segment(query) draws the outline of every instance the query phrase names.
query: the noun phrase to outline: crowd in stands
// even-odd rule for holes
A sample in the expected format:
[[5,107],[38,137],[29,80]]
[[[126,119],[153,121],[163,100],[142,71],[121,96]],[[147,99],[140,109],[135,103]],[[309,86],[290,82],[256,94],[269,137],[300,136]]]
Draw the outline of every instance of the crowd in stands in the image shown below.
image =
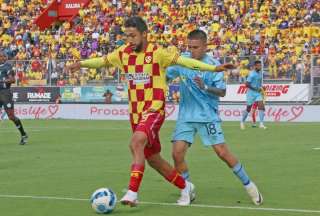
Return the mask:
[[125,19],[132,15],[140,15],[146,20],[149,26],[149,40],[165,46],[174,45],[184,52],[186,48],[186,35],[192,30],[198,28],[208,33],[210,54],[222,61],[230,61],[241,64],[234,76],[228,77],[232,80],[242,81],[247,74],[252,60],[258,58],[262,58],[268,78],[292,80],[296,82],[308,82],[310,78],[311,55],[320,55],[320,0],[314,0],[211,0],[92,0],[88,7],[80,10],[78,17],[71,22],[57,23],[51,28],[41,32],[32,21],[42,12],[51,1],[47,0],[0,0],[0,46],[10,54],[15,62],[18,84],[28,85],[30,80],[50,80],[50,84],[57,85],[84,85],[91,81],[97,82],[116,78],[120,80],[116,69],[81,71],[75,74],[68,74],[63,68],[75,59],[82,59],[90,57],[101,56],[111,51],[116,47],[125,43],[123,24]]

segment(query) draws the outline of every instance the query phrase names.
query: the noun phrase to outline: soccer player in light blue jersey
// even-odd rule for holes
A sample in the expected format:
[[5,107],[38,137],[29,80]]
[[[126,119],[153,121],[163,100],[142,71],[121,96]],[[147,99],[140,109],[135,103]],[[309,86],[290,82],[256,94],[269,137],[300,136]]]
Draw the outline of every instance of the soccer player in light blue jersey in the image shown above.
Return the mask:
[[246,85],[248,89],[246,96],[247,101],[247,105],[246,109],[243,113],[242,119],[240,123],[240,127],[242,130],[245,129],[245,122],[247,117],[251,110],[253,104],[256,102],[258,103],[258,111],[260,124],[259,127],[263,129],[267,129],[267,128],[264,124],[265,109],[264,102],[264,91],[262,85],[261,60],[260,62],[259,60],[254,62],[254,70],[250,72],[248,76],[246,81]]
[[[190,181],[188,167],[185,158],[188,148],[193,144],[196,133],[200,135],[203,144],[208,147],[212,147],[218,156],[228,165],[243,184],[254,204],[259,205],[263,202],[262,196],[255,185],[248,176],[243,166],[233,154],[229,150],[224,138],[223,131],[221,127],[221,120],[218,113],[219,97],[225,96],[226,92],[226,86],[223,73],[200,72],[195,70],[191,70],[180,66],[172,66],[167,69],[167,79],[173,79],[180,76],[180,92],[179,113],[175,131],[173,137],[173,148],[172,153],[176,169],[180,172],[185,179]],[[219,65],[219,62],[206,54],[207,46],[207,37],[206,33],[200,30],[194,30],[188,34],[188,48],[191,53],[189,56],[195,59],[214,65]],[[193,199],[195,199],[195,194],[193,194]]]

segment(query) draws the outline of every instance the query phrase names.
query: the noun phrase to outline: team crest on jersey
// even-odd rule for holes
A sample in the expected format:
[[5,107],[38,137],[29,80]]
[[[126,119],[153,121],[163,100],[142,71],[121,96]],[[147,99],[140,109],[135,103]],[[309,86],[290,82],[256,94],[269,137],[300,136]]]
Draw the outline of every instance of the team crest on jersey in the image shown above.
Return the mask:
[[148,65],[149,64],[152,62],[152,56],[145,56],[145,61]]

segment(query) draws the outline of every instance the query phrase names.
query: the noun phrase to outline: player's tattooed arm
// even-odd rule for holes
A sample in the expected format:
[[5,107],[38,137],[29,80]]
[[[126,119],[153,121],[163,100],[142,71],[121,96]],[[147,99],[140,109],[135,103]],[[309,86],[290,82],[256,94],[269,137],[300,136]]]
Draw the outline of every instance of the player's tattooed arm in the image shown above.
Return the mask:
[[194,80],[200,89],[204,90],[211,94],[221,97],[224,97],[226,94],[226,90],[224,89],[222,89],[210,86],[207,86],[200,77],[199,78],[198,76],[194,78]]

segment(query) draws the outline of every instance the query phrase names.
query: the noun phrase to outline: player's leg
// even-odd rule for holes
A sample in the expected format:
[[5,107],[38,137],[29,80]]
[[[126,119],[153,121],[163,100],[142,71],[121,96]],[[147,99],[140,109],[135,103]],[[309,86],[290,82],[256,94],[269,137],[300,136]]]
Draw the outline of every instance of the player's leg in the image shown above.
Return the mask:
[[185,180],[190,181],[190,177],[188,168],[187,164],[185,160],[185,156],[189,147],[189,144],[186,142],[182,140],[177,140],[173,142],[172,155],[174,162],[175,169],[180,173]]
[[10,91],[6,91],[5,93],[4,91],[3,99],[2,103],[3,103],[5,111],[6,112],[9,119],[9,120],[13,121],[15,125],[19,131],[21,136],[20,144],[23,145],[27,143],[28,136],[27,135],[24,129],[21,121],[14,113],[14,103],[12,98],[12,94]]
[[263,129],[267,129],[268,128],[264,125],[265,109],[265,108],[263,100],[259,100],[258,103],[258,108],[259,120],[260,124],[259,127]]
[[252,117],[252,127],[256,127],[256,115],[257,105],[258,107],[257,103],[254,103],[252,107],[251,113]]
[[160,153],[156,153],[151,155],[147,158],[147,160],[149,165],[161,174],[165,179],[173,184],[180,189],[181,189],[181,195],[177,202],[180,205],[188,205],[194,200],[195,196],[194,190],[194,186],[191,182],[187,181],[180,175],[178,171],[171,166],[168,162],[161,157]]
[[150,126],[149,135],[150,135],[148,140],[151,145],[145,147],[145,156],[149,165],[162,175],[165,179],[173,184],[180,189],[181,189],[182,199],[177,200],[179,205],[190,205],[194,188],[193,184],[189,182],[184,180],[184,179],[175,168],[174,168],[165,160],[160,156],[161,146],[159,136],[159,132],[162,122],[160,124],[154,123],[152,129]]
[[243,111],[242,120],[241,118],[240,127],[243,131],[245,128],[245,124],[244,124],[250,112],[252,107],[252,103],[251,102],[247,102],[246,110]]
[[137,204],[138,200],[138,191],[143,177],[145,166],[145,160],[144,149],[148,140],[148,139],[147,135],[143,132],[139,131],[135,131],[131,139],[130,144],[130,148],[132,156],[132,161],[130,178],[127,193],[121,198],[120,202],[125,205],[135,206]]
[[[256,205],[260,205],[262,202],[262,197],[254,183],[250,179],[245,170],[243,166],[229,149],[225,142],[224,135],[221,126],[221,122],[213,122],[207,124],[203,127],[199,127],[199,134],[201,138],[204,145],[207,146],[211,146],[220,159],[225,162],[228,166],[242,183],[250,196],[252,200]],[[255,188],[256,190],[251,189]],[[249,192],[248,190],[250,190],[250,194]]]
[[174,132],[173,137],[172,157],[174,161],[175,167],[185,180],[190,181],[190,177],[187,164],[185,160],[185,156],[190,145],[194,142],[194,138],[196,131],[197,130],[193,127],[192,123],[188,123],[179,121],[176,124],[176,128]]

